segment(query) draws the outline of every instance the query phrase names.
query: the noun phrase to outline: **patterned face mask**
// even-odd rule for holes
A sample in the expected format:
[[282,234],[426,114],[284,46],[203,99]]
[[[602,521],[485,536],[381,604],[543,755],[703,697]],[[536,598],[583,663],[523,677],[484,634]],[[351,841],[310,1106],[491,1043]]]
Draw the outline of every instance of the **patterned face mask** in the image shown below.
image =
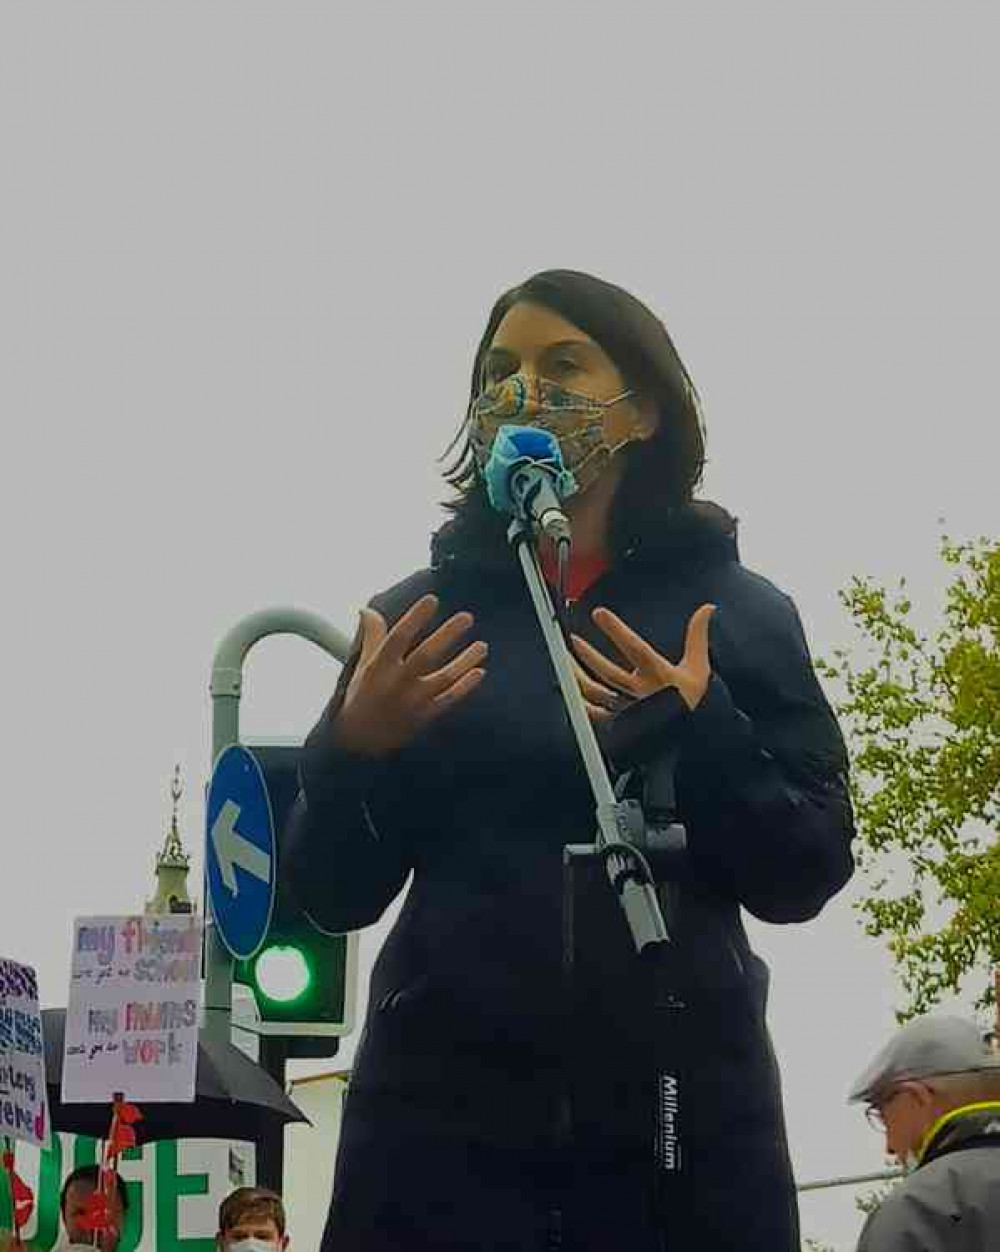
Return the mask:
[[604,419],[608,409],[633,395],[630,389],[605,402],[570,391],[548,380],[538,378],[533,385],[524,374],[518,373],[487,386],[475,400],[470,411],[469,432],[470,443],[480,472],[484,470],[498,431],[502,425],[528,425],[548,431],[557,439],[572,482],[568,494],[585,491],[599,476],[613,455],[638,437],[632,432],[613,446],[607,441]]

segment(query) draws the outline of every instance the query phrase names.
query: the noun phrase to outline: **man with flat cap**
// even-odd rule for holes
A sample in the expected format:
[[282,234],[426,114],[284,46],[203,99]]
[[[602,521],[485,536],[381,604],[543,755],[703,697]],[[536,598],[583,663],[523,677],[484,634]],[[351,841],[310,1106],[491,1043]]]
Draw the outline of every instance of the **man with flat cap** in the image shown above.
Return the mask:
[[928,1016],[913,1021],[897,1033],[852,1086],[848,1101],[866,1103],[869,1122],[885,1134],[887,1150],[908,1169],[908,1175],[869,1218],[861,1234],[857,1252],[983,1252],[1000,1249],[1000,1060],[974,1024],[956,1017]]

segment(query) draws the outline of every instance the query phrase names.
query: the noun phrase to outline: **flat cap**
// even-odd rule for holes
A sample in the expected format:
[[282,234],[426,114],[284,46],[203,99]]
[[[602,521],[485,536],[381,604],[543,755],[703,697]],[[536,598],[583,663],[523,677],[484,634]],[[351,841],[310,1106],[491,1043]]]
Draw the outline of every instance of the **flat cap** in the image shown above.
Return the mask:
[[1000,1067],[1000,1057],[992,1052],[981,1030],[972,1022],[954,1016],[926,1016],[911,1022],[901,1029],[852,1085],[848,1097],[849,1103],[871,1100],[880,1092],[900,1081],[949,1074],[961,1073]]

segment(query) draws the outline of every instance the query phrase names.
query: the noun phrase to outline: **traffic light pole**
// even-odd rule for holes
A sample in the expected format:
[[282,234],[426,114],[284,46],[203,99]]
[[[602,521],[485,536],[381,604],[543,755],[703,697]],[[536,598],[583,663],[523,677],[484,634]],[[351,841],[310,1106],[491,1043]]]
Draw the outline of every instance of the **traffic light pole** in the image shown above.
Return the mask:
[[[272,1121],[257,1142],[256,1173],[258,1183],[282,1195],[284,1166],[284,1126]],[[260,1036],[259,1065],[284,1088],[289,1047],[287,1038],[272,1036]]]
[[[316,614],[291,607],[278,607],[259,611],[240,620],[219,643],[213,661],[210,687],[212,702],[212,766],[226,748],[239,742],[239,712],[245,662],[250,649],[263,638],[278,634],[297,635],[313,643],[342,663],[349,655],[350,641],[340,630]],[[233,957],[220,939],[210,912],[206,907],[204,1030],[208,1037],[229,1042],[231,1037],[232,988]]]
[[[239,742],[239,712],[245,662],[251,647],[262,639],[277,634],[295,634],[315,644],[343,663],[350,652],[350,641],[337,628],[315,614],[289,607],[267,609],[243,618],[226,634],[216,649],[211,672],[212,722],[212,767],[225,749]],[[233,957],[222,942],[210,911],[206,906],[205,975],[203,1030],[209,1038],[231,1042],[232,988]],[[257,1141],[257,1177],[262,1184],[282,1193],[284,1153],[284,1127],[271,1127]],[[284,1089],[288,1042],[283,1037],[260,1037],[259,1063]],[[208,856],[206,847],[206,902]]]

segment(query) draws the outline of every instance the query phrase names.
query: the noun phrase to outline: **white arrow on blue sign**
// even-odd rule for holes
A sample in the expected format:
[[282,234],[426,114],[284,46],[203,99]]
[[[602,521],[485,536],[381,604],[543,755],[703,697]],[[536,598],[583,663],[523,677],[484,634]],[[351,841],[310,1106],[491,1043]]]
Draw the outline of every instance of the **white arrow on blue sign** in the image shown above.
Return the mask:
[[208,885],[213,915],[225,946],[237,959],[248,959],[258,950],[267,934],[274,903],[276,871],[275,835],[270,799],[261,768],[250,750],[235,744],[224,750],[216,762],[208,791],[206,857]]

